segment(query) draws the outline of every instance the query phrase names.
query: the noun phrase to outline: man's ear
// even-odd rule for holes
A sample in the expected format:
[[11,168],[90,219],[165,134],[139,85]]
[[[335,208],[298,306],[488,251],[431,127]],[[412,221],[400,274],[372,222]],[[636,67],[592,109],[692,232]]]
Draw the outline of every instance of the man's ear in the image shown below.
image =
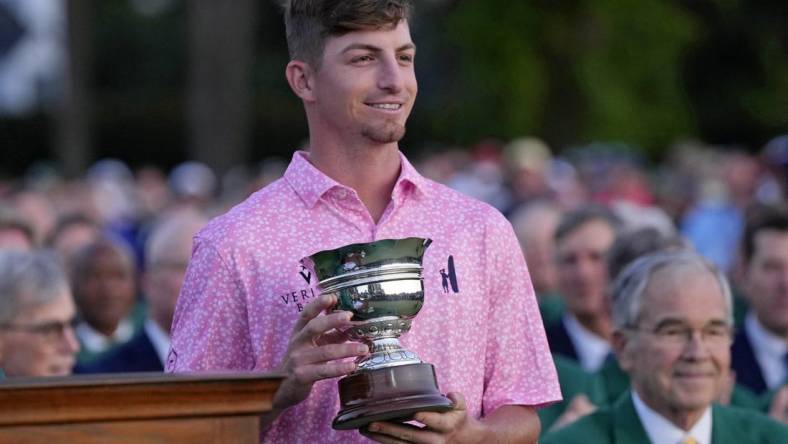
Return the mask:
[[632,366],[632,361],[629,350],[630,348],[630,338],[621,330],[617,330],[613,332],[611,339],[611,345],[619,365],[623,370],[628,372]]
[[315,73],[313,69],[308,63],[298,60],[291,60],[286,67],[286,78],[291,88],[296,95],[306,102],[314,101],[313,83]]

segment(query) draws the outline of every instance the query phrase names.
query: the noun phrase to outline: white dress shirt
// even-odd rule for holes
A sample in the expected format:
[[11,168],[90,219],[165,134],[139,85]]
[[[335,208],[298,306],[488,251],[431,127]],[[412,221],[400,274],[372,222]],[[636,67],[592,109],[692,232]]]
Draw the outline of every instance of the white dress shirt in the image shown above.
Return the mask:
[[143,327],[156,352],[163,367],[166,362],[167,356],[169,352],[170,344],[170,335],[162,329],[156,322],[149,318],[146,318]]
[[601,368],[611,351],[611,347],[607,341],[584,327],[580,323],[573,315],[567,313],[563,317],[563,322],[567,332],[576,350],[581,367],[588,372],[595,372]]
[[775,389],[784,383],[788,377],[784,356],[788,351],[788,341],[768,331],[751,310],[746,316],[744,323],[744,328],[749,339],[756,359],[760,368],[766,384],[769,389]]
[[134,331],[134,327],[132,323],[129,319],[124,319],[119,324],[112,336],[106,336],[94,329],[84,321],[80,322],[75,328],[75,333],[86,350],[92,353],[99,353],[108,350],[111,346],[128,341],[133,335]]
[[707,408],[699,420],[692,427],[689,431],[685,431],[679,428],[644,403],[634,389],[631,393],[635,409],[650,441],[654,444],[680,444],[689,437],[694,438],[698,444],[711,444],[712,424],[712,419],[711,406]]

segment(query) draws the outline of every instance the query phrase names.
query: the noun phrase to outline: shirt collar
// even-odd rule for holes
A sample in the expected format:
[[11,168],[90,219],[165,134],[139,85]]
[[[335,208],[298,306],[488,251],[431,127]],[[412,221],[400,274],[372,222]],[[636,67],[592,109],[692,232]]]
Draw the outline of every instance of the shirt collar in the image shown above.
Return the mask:
[[144,323],[144,328],[147,335],[156,352],[159,359],[162,364],[166,363],[168,352],[169,354],[170,342],[170,337],[156,322],[149,318],[147,318]]
[[767,354],[780,361],[788,350],[788,342],[767,330],[751,310],[745,318],[745,325],[750,336],[752,345],[758,351]]
[[593,372],[598,370],[604,363],[611,350],[609,343],[603,338],[586,329],[580,323],[572,314],[565,313],[563,320],[567,333],[575,344],[575,348],[582,367],[587,371]]
[[786,371],[784,357],[788,350],[788,342],[780,337],[775,335],[765,328],[754,313],[750,311],[745,318],[744,327],[749,338],[757,362],[762,371],[763,376],[767,386],[771,389],[777,387],[783,383],[788,375]]
[[711,444],[712,424],[711,406],[707,407],[702,416],[689,431],[682,430],[676,426],[664,417],[649,407],[644,403],[635,390],[632,390],[631,394],[635,409],[650,440],[653,443],[679,444],[685,439],[690,436],[694,438],[698,444]]
[[113,345],[128,341],[134,333],[134,327],[129,319],[123,319],[119,324],[112,336],[106,336],[91,327],[88,323],[84,322],[79,323],[76,328],[76,335],[80,338],[85,349],[90,352],[101,352],[107,350]]
[[[305,204],[309,208],[313,208],[316,204],[326,193],[335,188],[342,188],[351,192],[356,192],[348,187],[337,182],[312,165],[309,160],[309,154],[305,151],[296,151],[283,177]],[[392,199],[398,201],[413,194],[426,195],[428,189],[425,178],[420,175],[404,155],[400,151],[401,167],[400,173],[392,193]]]

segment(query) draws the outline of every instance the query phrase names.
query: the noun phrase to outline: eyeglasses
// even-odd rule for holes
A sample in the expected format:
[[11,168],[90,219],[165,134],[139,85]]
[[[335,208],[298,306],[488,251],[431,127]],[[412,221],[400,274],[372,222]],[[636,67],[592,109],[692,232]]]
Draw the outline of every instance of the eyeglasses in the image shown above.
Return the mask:
[[705,326],[698,330],[694,329],[687,325],[678,323],[658,326],[652,329],[646,329],[635,326],[626,327],[627,329],[642,332],[653,335],[657,341],[665,344],[677,346],[684,346],[692,341],[696,334],[699,334],[701,341],[710,346],[729,346],[732,341],[733,332],[732,327],[726,324],[713,323]]
[[47,322],[36,324],[7,324],[0,326],[1,329],[38,335],[49,341],[54,341],[63,337],[66,331],[73,331],[78,322],[76,317],[64,322],[58,321]]

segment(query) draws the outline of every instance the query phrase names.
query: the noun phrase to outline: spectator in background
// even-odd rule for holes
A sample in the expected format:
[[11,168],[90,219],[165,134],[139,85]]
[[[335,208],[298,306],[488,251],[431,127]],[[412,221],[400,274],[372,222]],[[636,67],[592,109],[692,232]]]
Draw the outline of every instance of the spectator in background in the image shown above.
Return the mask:
[[35,245],[35,241],[33,229],[27,221],[11,207],[0,204],[0,250],[12,250],[29,251],[33,249]]
[[744,230],[744,211],[752,201],[757,178],[758,167],[752,156],[739,152],[721,153],[711,152],[708,161],[713,167],[713,172],[700,183],[700,196],[692,207],[686,212],[681,222],[681,230],[698,251],[726,272],[732,271]]
[[23,188],[13,193],[10,197],[11,204],[21,217],[29,223],[33,231],[34,245],[42,245],[51,233],[56,221],[56,215],[54,207],[47,195],[42,192],[32,189],[27,189]]
[[551,197],[552,191],[548,183],[547,173],[552,159],[552,153],[548,145],[540,139],[531,137],[525,137],[512,140],[503,149],[503,157],[509,180],[509,184],[513,193],[514,204],[526,203],[535,199]]
[[59,220],[47,244],[57,255],[64,266],[65,270],[70,271],[74,255],[84,247],[97,241],[101,236],[101,229],[97,222],[86,215],[78,214],[74,214],[64,217]]
[[525,256],[533,286],[536,293],[543,321],[547,325],[551,325],[558,321],[563,310],[563,304],[557,290],[557,273],[555,261],[555,232],[561,217],[561,211],[558,206],[548,201],[539,200],[522,206],[516,209],[509,218]]
[[147,304],[147,314],[142,327],[129,341],[114,348],[93,362],[77,367],[76,373],[101,373],[126,372],[163,371],[170,345],[170,327],[175,306],[180,290],[192,248],[192,237],[208,222],[205,217],[193,210],[181,210],[155,225],[146,244],[145,253],[145,269],[142,279],[142,285]]
[[[562,401],[539,411],[544,431],[562,427],[595,410],[597,406],[604,406],[613,402],[625,391],[629,388],[629,377],[620,367],[614,356],[610,354],[596,373],[583,375],[568,362],[562,361],[560,356],[556,356],[556,363],[564,397]],[[609,282],[613,282],[620,272],[628,265],[640,257],[655,252],[688,248],[687,241],[677,235],[664,235],[658,228],[641,228],[632,231],[620,232],[611,246],[606,258]]]
[[194,207],[200,209],[204,209],[210,204],[215,197],[218,186],[218,182],[215,174],[212,169],[203,163],[195,161],[188,161],[180,164],[173,169],[169,176],[169,184],[175,198],[175,206]]
[[743,250],[744,271],[743,290],[751,308],[745,318],[743,327],[736,336],[732,351],[733,355],[733,366],[737,381],[757,393],[773,390],[788,382],[788,209],[774,207],[764,207],[752,217],[745,231]]
[[76,312],[67,278],[54,258],[41,252],[0,251],[0,368],[8,377],[35,376],[63,376],[71,373],[79,346],[72,327]]
[[82,249],[75,255],[72,270],[72,282],[74,294],[81,320],[75,329],[83,349],[79,357],[80,363],[87,363],[112,347],[127,341],[134,335],[135,326],[131,317],[135,302],[136,290],[136,269],[132,254],[124,244],[103,238]]
[[601,367],[610,352],[609,339],[611,331],[610,318],[605,296],[608,279],[606,256],[615,239],[619,224],[615,215],[605,207],[590,205],[566,213],[559,224],[555,234],[556,248],[556,265],[558,276],[558,285],[566,307],[560,321],[546,329],[551,351],[577,361],[587,371],[595,371]]
[[752,442],[767,443],[788,443],[788,428],[757,413],[731,407],[713,405],[728,376],[732,333],[732,302],[727,280],[719,270],[694,252],[679,251],[658,253],[644,257],[629,265],[614,282],[611,294],[614,327],[613,344],[622,367],[631,376],[632,390],[624,393],[612,406],[597,411],[545,437],[543,443],[705,443],[715,444]]

